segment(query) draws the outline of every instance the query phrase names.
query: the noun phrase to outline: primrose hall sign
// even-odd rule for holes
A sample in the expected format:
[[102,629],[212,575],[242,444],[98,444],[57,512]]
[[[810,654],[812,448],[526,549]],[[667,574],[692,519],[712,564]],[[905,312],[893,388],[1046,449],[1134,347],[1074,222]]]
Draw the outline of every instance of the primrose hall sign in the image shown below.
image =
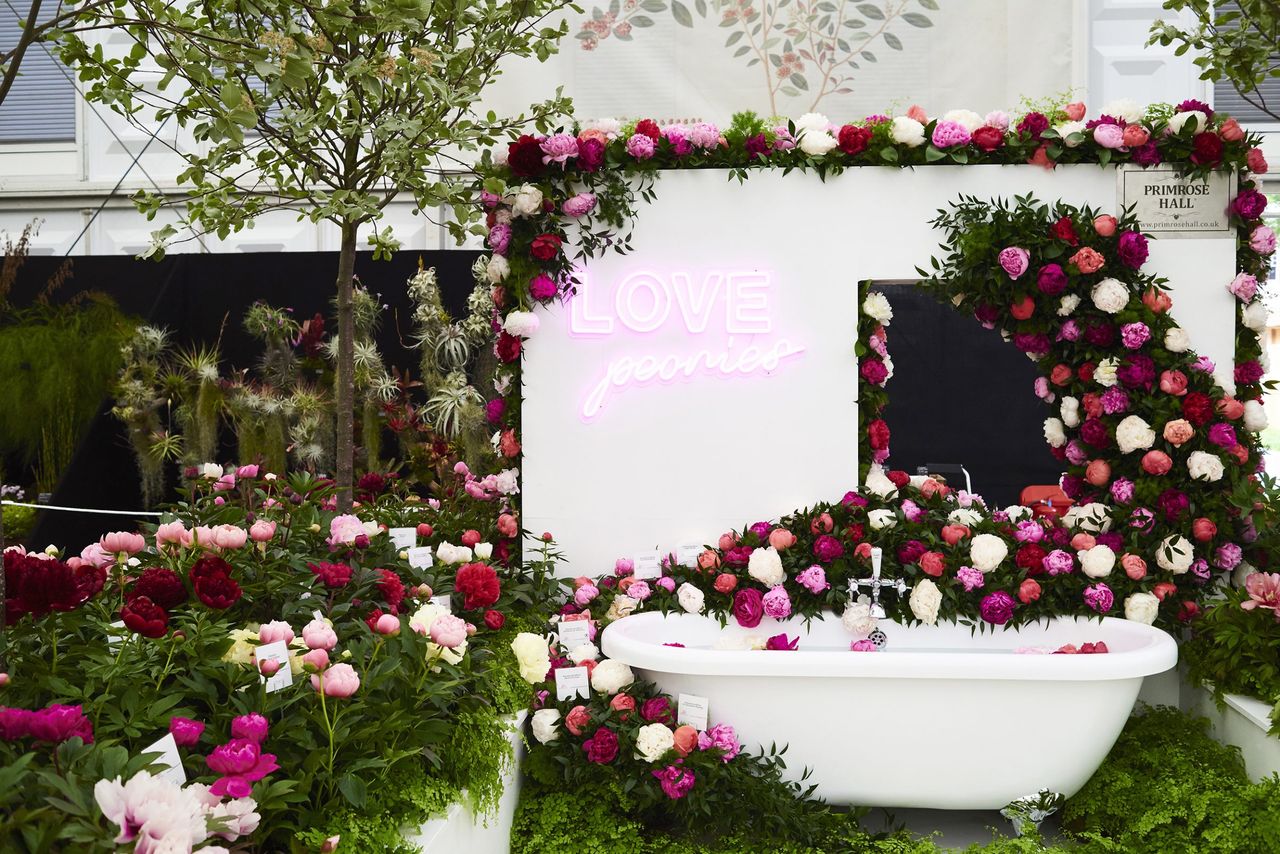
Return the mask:
[[1118,169],[1120,207],[1133,206],[1143,231],[1158,236],[1207,237],[1224,237],[1233,234],[1228,212],[1236,184],[1234,176],[1221,172],[1212,173],[1207,180],[1183,177],[1169,166],[1145,168],[1127,165]]

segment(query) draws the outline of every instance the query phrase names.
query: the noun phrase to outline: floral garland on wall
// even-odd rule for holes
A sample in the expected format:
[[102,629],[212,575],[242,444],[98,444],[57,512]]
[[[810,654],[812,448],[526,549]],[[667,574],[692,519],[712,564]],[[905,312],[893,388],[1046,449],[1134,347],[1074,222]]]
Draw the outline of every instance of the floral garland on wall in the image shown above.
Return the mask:
[[[1257,138],[1199,101],[1140,109],[1130,101],[1107,106],[1101,116],[1086,122],[1083,103],[1016,117],[959,110],[931,119],[915,106],[903,117],[876,116],[839,126],[814,113],[786,123],[740,113],[724,132],[709,124],[660,127],[650,119],[624,124],[609,120],[546,136],[522,135],[486,165],[482,202],[488,213],[488,272],[494,287],[498,395],[487,408],[502,452],[518,464],[520,343],[539,328],[534,307],[574,293],[570,246],[577,242],[579,258],[629,249],[628,228],[637,198],[651,198],[656,171],[675,168],[721,168],[740,180],[757,168],[810,169],[826,176],[850,166],[997,163],[1173,164],[1190,177],[1235,168],[1242,184],[1231,213],[1240,231],[1239,275],[1228,285],[1241,301],[1233,399],[1212,384],[1212,367],[1187,352],[1185,336],[1168,317],[1169,298],[1156,281],[1137,272],[1145,258],[1145,240],[1131,220],[1064,208],[1051,223],[1040,223],[1047,209],[1029,203],[995,210],[1009,238],[991,253],[955,251],[927,283],[940,298],[955,298],[984,323],[1008,329],[1015,344],[1046,362],[1040,396],[1061,398],[1080,434],[1067,437],[1064,418],[1047,426],[1047,436],[1070,466],[1068,486],[1084,505],[1063,527],[1019,517],[1021,510],[987,512],[975,498],[918,482],[909,499],[894,501],[909,486],[906,474],[868,468],[888,459],[889,430],[879,417],[891,368],[884,329],[887,306],[865,293],[856,349],[861,365],[863,489],[838,505],[821,505],[727,535],[692,568],[671,568],[670,574],[706,595],[728,596],[716,609],[752,612],[772,589],[780,588],[804,610],[845,605],[841,582],[855,573],[845,554],[864,560],[868,528],[882,541],[894,540],[886,513],[909,525],[926,524],[949,550],[968,537],[968,557],[953,567],[954,588],[918,594],[921,614],[898,602],[900,616],[965,618],[975,615],[999,624],[1061,613],[1108,613],[1140,593],[1130,609],[1146,621],[1194,613],[1213,570],[1239,567],[1250,535],[1246,512],[1257,492],[1248,474],[1256,464],[1262,369],[1256,330],[1266,324],[1256,280],[1265,275],[1276,236],[1259,221],[1266,201],[1249,176],[1267,171]],[[942,576],[921,566],[922,553],[930,570],[949,561],[924,538],[886,547],[902,576]],[[1035,301],[1077,290],[1092,300],[1073,323],[1058,320]],[[1149,394],[1159,412],[1175,405],[1184,417],[1159,418],[1161,426],[1177,421],[1158,449],[1152,418],[1121,416]],[[1012,560],[1026,575],[1014,589],[993,590],[980,575],[1002,566],[1014,540]],[[969,227],[982,220],[989,207],[972,200],[935,224]],[[1196,579],[1174,597],[1149,565]],[[1075,365],[1053,358],[1065,327]],[[1046,596],[1039,575],[1071,577]],[[750,572],[755,550],[780,571]],[[1124,570],[1118,590],[1099,580],[1119,564]],[[808,530],[811,535],[784,565],[782,553]],[[1115,459],[1089,451],[1115,442],[1123,452]],[[1158,548],[1138,547],[1138,540],[1163,532]],[[1111,519],[1113,500],[1127,518]],[[777,574],[793,586],[768,583]]]

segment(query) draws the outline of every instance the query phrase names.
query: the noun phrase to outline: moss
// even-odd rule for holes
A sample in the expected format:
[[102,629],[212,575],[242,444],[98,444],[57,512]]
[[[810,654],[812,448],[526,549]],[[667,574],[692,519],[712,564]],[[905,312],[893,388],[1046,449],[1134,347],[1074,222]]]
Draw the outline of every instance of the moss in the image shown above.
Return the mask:
[[503,793],[503,777],[514,763],[514,751],[507,737],[509,725],[490,709],[467,711],[459,715],[447,749],[442,758],[444,774],[456,787],[464,792],[468,804],[477,816],[493,814]]

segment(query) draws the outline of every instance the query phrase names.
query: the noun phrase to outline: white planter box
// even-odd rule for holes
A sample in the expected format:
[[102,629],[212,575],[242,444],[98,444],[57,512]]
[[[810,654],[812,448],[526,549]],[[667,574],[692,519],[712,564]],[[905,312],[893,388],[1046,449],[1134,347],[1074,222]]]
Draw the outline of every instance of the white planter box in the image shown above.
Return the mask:
[[503,780],[504,789],[495,815],[477,816],[463,803],[452,804],[445,815],[430,820],[416,829],[406,830],[404,834],[406,841],[419,846],[425,854],[507,854],[510,849],[510,833],[519,796],[520,770],[525,745],[521,733],[528,711],[522,711],[510,718],[511,728],[507,736],[514,750],[514,762]]
[[1254,698],[1236,694],[1225,695],[1226,709],[1219,709],[1210,691],[1197,687],[1189,687],[1184,695],[1188,700],[1187,710],[1207,718],[1211,723],[1211,734],[1221,743],[1234,745],[1240,748],[1249,776],[1256,781],[1280,772],[1280,738],[1269,735],[1271,706]]

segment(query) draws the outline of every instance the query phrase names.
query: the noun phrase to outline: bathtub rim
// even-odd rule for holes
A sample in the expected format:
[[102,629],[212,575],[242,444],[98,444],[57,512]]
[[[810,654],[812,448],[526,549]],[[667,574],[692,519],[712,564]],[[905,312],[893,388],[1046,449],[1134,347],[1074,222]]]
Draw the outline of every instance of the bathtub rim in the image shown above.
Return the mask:
[[[668,647],[643,637],[654,625],[668,620],[709,621],[719,625],[715,618],[684,613],[645,612],[618,619],[604,629],[600,646],[605,656],[649,672],[732,677],[929,679],[1060,681],[1105,681],[1141,678],[1167,671],[1176,665],[1178,657],[1177,642],[1163,630],[1120,618],[1103,617],[1100,621],[1075,617],[1052,618],[1051,623],[1071,622],[1082,626],[1082,640],[1106,640],[1109,635],[1119,633],[1138,637],[1142,644],[1136,649],[1099,655],[993,655],[986,653],[946,653],[899,651],[889,654],[826,650],[792,652],[707,650]],[[881,621],[892,645],[894,631],[910,631],[913,627]],[[759,634],[772,634],[770,627],[762,623]],[[790,621],[770,621],[777,628]],[[1044,622],[1023,627],[1033,629]],[[824,619],[839,619],[833,613]]]

